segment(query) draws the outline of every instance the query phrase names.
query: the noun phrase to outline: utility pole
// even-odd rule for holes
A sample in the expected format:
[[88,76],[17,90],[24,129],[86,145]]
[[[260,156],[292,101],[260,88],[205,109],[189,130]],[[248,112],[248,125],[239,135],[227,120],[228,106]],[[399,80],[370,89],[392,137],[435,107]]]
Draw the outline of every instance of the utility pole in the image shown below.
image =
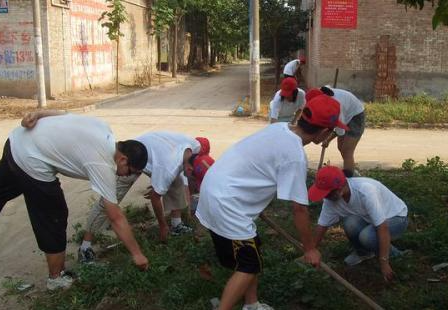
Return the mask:
[[38,108],[46,107],[45,78],[44,74],[43,57],[43,52],[41,30],[40,4],[39,0],[33,0],[33,12],[34,32],[36,67],[37,82],[38,96]]
[[252,113],[260,113],[260,51],[259,28],[259,0],[250,0],[250,46],[251,63],[250,68],[250,101]]

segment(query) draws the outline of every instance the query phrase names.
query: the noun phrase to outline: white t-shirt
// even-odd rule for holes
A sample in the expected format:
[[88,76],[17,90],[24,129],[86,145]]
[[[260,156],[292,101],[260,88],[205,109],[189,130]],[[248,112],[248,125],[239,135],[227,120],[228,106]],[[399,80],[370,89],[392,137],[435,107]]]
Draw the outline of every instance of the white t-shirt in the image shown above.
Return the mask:
[[[351,121],[354,116],[363,112],[364,110],[364,103],[355,96],[355,95],[348,91],[341,89],[334,88],[330,88],[334,93],[333,98],[339,102],[341,106],[341,109],[339,119],[343,124],[347,124]],[[341,136],[345,134],[345,130],[337,127],[335,131],[338,136]]]
[[191,149],[193,154],[198,154],[201,147],[200,143],[195,139],[181,134],[161,131],[148,133],[134,139],[144,144],[148,152],[148,162],[144,170],[145,173],[151,175],[151,183],[155,191],[160,195],[164,195],[166,193],[173,182],[183,171],[183,157],[186,149]]
[[296,59],[293,60],[287,63],[284,67],[283,73],[284,75],[295,76],[296,71],[300,64],[300,60]]
[[117,169],[114,158],[116,148],[113,133],[107,124],[96,118],[71,114],[46,117],[39,120],[34,128],[30,130],[19,126],[9,134],[12,155],[18,166],[26,173],[34,179],[46,182],[54,181],[58,173],[74,178],[90,180],[92,189],[110,202],[117,203],[116,190],[116,173]]
[[202,225],[219,235],[232,240],[246,240],[256,236],[256,226],[254,221],[277,194],[278,199],[296,202],[303,205],[308,205],[308,198],[306,185],[307,161],[301,138],[290,130],[287,123],[275,123],[235,144],[222,155],[207,172],[201,186],[201,193],[196,214]]
[[283,122],[291,122],[297,110],[303,108],[306,102],[305,95],[305,91],[297,87],[298,92],[296,100],[293,102],[287,101],[286,98],[281,102],[281,90],[277,91],[273,99],[270,103],[270,119],[276,119]]
[[361,177],[347,179],[351,194],[349,202],[347,204],[343,198],[335,202],[324,198],[323,206],[318,221],[319,225],[327,227],[331,226],[338,222],[340,219],[351,215],[355,215],[359,216],[369,223],[378,226],[388,219],[397,216],[407,216],[407,205],[385,186],[380,182],[370,178]]

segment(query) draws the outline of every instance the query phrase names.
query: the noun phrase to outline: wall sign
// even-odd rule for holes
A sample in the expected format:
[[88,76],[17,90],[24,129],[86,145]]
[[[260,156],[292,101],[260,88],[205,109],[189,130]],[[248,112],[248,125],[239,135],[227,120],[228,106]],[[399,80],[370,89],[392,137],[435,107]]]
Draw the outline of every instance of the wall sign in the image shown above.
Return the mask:
[[333,28],[352,29],[356,29],[357,25],[357,16],[358,0],[322,0],[321,24],[322,28]]

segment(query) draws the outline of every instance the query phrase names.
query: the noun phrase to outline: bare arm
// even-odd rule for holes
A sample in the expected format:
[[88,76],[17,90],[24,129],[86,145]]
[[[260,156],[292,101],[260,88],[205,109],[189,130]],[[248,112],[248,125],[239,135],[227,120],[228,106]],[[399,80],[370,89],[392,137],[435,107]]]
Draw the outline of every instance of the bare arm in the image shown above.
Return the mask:
[[138,268],[145,270],[148,268],[148,260],[143,254],[137,242],[134,237],[131,227],[128,222],[126,218],[120,209],[117,204],[112,203],[107,200],[103,198],[106,213],[111,223],[113,229],[119,238],[124,244],[133,257],[134,261]]
[[317,226],[315,232],[315,238],[314,243],[316,248],[319,246],[328,229],[329,228],[324,226],[318,225]]
[[164,211],[161,199],[162,196],[155,191],[152,187],[150,187],[148,192],[145,194],[145,198],[150,199],[153,209],[159,224],[160,236],[160,240],[164,242],[167,240],[169,229],[164,215]]
[[391,239],[388,226],[386,222],[384,222],[377,227],[377,234],[379,242],[379,256],[381,271],[385,280],[388,281],[392,280],[393,276],[393,271],[389,263],[389,251],[390,247]]
[[40,111],[30,112],[26,113],[21,122],[21,125],[26,128],[30,129],[34,127],[39,119],[45,117],[52,116],[56,116],[66,114],[66,112],[65,111],[53,110],[38,110]]
[[300,238],[303,244],[305,253],[304,257],[305,261],[317,267],[320,265],[320,259],[321,259],[319,251],[315,248],[312,233],[309,216],[308,210],[306,206],[293,202],[294,223],[300,235]]

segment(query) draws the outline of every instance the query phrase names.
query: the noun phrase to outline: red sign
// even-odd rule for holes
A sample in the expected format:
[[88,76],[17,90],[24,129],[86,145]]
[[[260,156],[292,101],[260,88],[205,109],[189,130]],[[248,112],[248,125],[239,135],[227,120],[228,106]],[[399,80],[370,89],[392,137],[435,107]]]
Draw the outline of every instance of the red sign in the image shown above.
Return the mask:
[[357,9],[358,5],[357,0],[322,0],[321,24],[322,28],[335,28],[356,29],[357,25]]

